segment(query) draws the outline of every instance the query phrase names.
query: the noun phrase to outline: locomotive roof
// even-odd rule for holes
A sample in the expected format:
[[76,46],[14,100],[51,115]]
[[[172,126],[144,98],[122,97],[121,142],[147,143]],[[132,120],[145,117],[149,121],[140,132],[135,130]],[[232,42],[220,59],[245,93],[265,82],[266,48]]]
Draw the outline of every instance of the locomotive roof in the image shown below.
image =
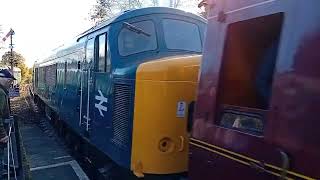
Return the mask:
[[78,39],[80,39],[85,36],[100,29],[113,23],[114,23],[128,19],[135,17],[140,16],[151,14],[172,14],[184,16],[199,20],[205,22],[205,19],[201,17],[191,13],[176,9],[172,8],[164,7],[146,7],[148,8],[143,8],[125,11],[122,13],[112,18],[105,21],[100,24],[89,29],[81,34],[80,34]]
[[94,26],[91,28],[85,31],[76,37],[76,40],[70,42],[59,47],[54,50],[55,53],[52,54],[48,57],[39,62],[35,62],[35,66],[45,63],[54,59],[58,56],[59,56],[71,53],[80,49],[84,47],[81,44],[77,43],[81,38],[86,37],[86,36],[107,26],[117,22],[122,21],[136,17],[141,16],[152,14],[171,14],[183,16],[190,18],[192,18],[203,22],[207,21],[203,18],[192,13],[177,9],[165,7],[146,7],[148,8],[143,8],[125,11],[114,17],[105,21],[98,25]]

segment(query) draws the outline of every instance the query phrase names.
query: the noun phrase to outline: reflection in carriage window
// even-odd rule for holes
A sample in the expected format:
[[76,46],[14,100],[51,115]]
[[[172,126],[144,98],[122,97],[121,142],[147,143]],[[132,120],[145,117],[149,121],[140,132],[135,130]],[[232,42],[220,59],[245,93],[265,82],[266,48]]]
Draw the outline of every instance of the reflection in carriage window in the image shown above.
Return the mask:
[[119,51],[120,55],[125,56],[138,53],[157,49],[157,43],[154,23],[150,20],[146,20],[148,21],[142,21],[134,23],[130,23],[133,27],[141,29],[144,33],[136,32],[138,31],[130,30],[129,28],[123,27],[118,37],[118,41]]
[[228,109],[224,109],[224,110],[221,117],[220,126],[237,130],[250,133],[256,135],[261,135],[263,132],[263,127],[264,127],[263,123],[264,119],[262,115],[257,113],[246,112],[238,111],[240,110]]
[[[250,114],[254,111],[259,111],[261,116],[269,110],[272,93],[273,79],[277,58],[283,19],[283,13],[278,13],[270,15],[233,23],[228,26],[223,55],[219,83],[218,91],[220,114],[218,122],[219,125],[253,134],[263,134],[263,127],[265,123],[262,117],[254,117]],[[243,113],[237,114],[226,111],[226,107],[235,110],[241,107]]]

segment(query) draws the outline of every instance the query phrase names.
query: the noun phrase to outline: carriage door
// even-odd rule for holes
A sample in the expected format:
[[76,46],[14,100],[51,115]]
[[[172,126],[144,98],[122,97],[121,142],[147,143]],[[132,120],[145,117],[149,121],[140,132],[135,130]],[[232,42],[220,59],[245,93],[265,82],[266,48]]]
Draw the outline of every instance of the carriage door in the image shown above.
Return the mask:
[[80,98],[79,125],[83,131],[86,136],[89,135],[90,126],[91,122],[90,111],[90,90],[92,87],[93,82],[92,75],[92,71],[94,63],[93,58],[94,60],[94,38],[87,40],[85,54],[85,59],[84,59],[81,71],[81,85]]

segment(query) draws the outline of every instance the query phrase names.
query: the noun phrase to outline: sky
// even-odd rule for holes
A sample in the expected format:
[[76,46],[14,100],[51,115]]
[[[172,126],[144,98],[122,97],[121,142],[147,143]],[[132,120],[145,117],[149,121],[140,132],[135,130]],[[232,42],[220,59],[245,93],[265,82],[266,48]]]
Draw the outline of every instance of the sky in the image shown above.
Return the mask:
[[[95,0],[0,0],[0,23],[2,31],[2,35],[0,32],[0,38],[6,35],[11,28],[15,31],[15,35],[13,37],[14,50],[25,57],[27,66],[32,67],[34,61],[38,61],[50,55],[50,52],[54,49],[62,45],[66,42],[71,40],[79,34],[92,26],[92,25],[88,19],[90,10],[95,3]],[[0,42],[0,47],[4,47],[0,51],[0,59],[4,52],[9,51],[9,39],[4,43]],[[161,0],[160,5],[165,6],[167,0]]]

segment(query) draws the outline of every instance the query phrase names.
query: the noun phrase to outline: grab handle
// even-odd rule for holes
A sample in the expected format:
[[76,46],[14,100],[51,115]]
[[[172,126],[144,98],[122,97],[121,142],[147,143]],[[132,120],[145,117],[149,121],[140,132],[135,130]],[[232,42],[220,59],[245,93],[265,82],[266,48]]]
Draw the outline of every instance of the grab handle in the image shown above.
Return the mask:
[[185,147],[184,143],[185,145],[185,140],[183,136],[180,136],[180,143],[181,141],[180,147],[178,151],[180,152],[184,150],[184,145]]
[[280,155],[281,153],[282,164],[282,168],[281,175],[280,179],[286,179],[287,172],[289,168],[290,164],[290,160],[288,154],[284,151],[280,149],[279,148]]

